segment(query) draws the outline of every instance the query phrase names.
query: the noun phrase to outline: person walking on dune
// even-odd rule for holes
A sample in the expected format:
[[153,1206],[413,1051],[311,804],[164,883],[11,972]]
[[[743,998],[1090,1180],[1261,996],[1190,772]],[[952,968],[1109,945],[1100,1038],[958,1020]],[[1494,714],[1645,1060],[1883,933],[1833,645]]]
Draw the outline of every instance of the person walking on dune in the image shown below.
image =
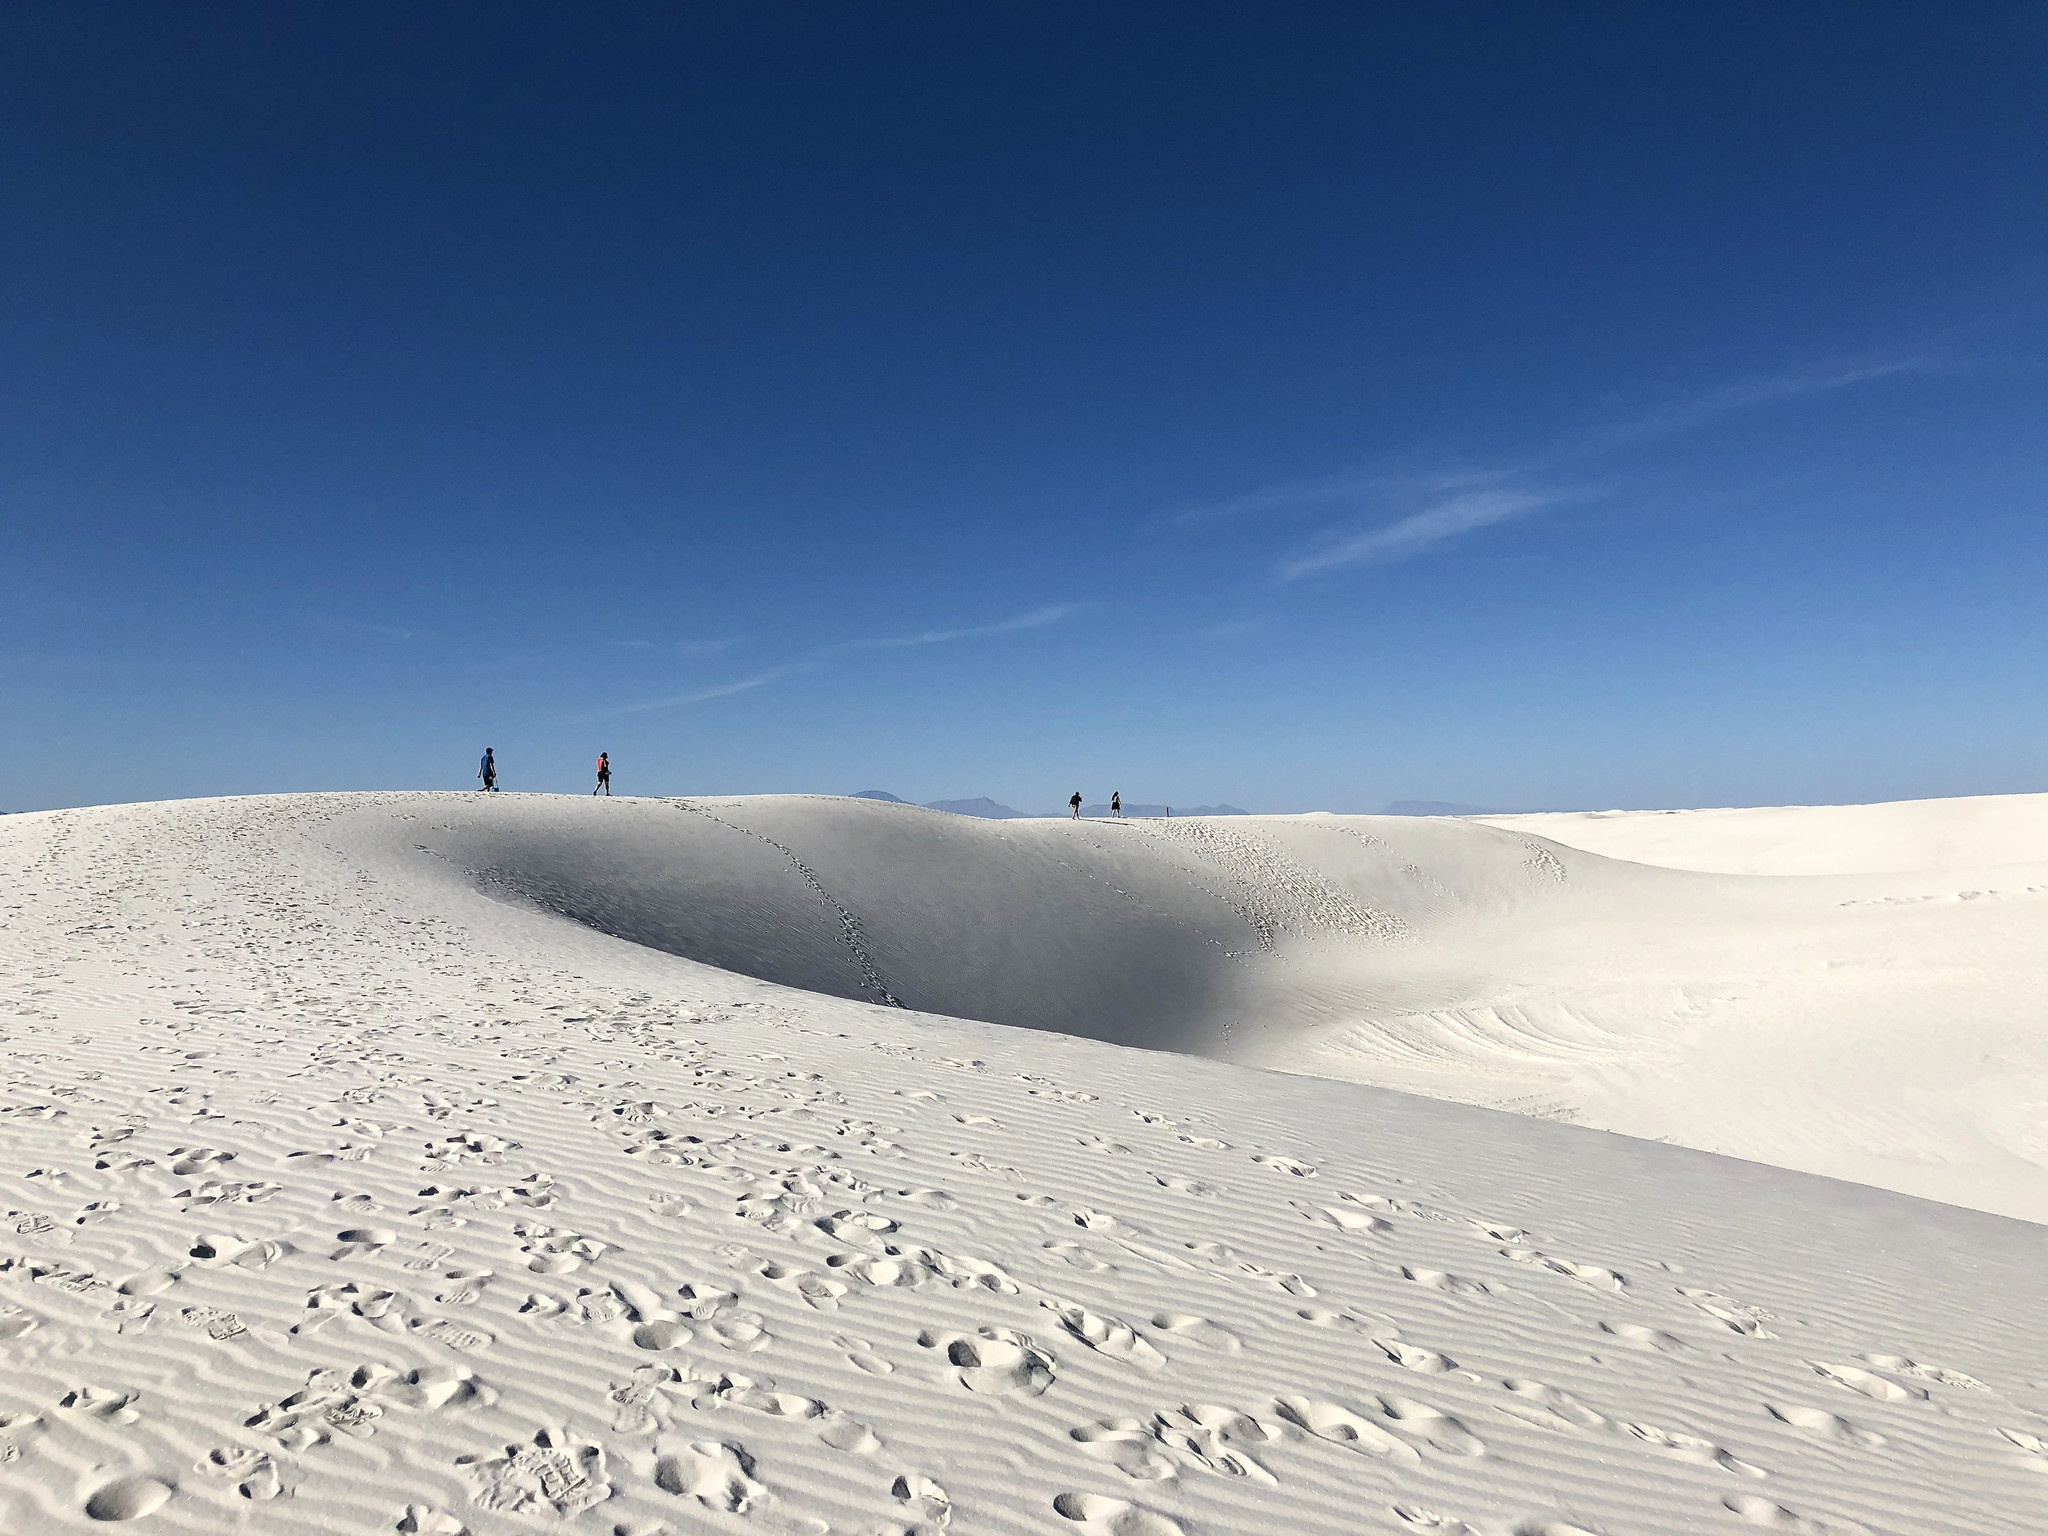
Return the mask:
[[1113,818],[1121,819],[1122,815],[1120,792],[1113,791],[1110,802],[1110,811]]
[[610,783],[611,771],[607,752],[601,752],[596,762],[597,787],[593,789],[593,796],[601,793],[608,797],[611,793]]
[[1081,793],[1077,790],[1072,795],[1069,802],[1071,813],[1073,819],[1080,819],[1081,815],[1082,797]]
[[481,779],[484,792],[495,792],[497,776],[493,748],[487,747],[483,755],[477,777]]

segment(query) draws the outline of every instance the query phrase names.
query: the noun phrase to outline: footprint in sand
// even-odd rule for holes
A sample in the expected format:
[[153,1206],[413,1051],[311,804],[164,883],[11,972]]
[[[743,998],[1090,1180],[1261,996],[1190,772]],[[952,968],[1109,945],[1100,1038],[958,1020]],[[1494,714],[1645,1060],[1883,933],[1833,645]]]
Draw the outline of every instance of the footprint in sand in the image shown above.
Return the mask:
[[1464,1278],[1448,1272],[1425,1268],[1403,1266],[1400,1271],[1403,1278],[1442,1293],[1467,1297],[1491,1297],[1495,1293],[1485,1283]]
[[459,1457],[455,1463],[476,1485],[475,1502],[484,1509],[526,1515],[575,1516],[612,1496],[603,1448],[593,1442],[580,1440],[557,1428],[542,1428],[529,1441],[507,1444],[499,1454]]
[[1248,1414],[1218,1405],[1186,1405],[1158,1411],[1150,1419],[1114,1418],[1069,1430],[1069,1434],[1088,1454],[1105,1459],[1132,1478],[1143,1481],[1165,1480],[1183,1469],[1206,1471],[1277,1487],[1277,1479],[1241,1447],[1272,1441],[1276,1433]]
[[142,1518],[158,1510],[174,1496],[175,1484],[149,1475],[137,1475],[119,1479],[101,1486],[85,1501],[84,1512],[91,1520],[99,1522],[123,1522]]
[[1660,1353],[1673,1354],[1689,1351],[1690,1347],[1684,1340],[1670,1333],[1638,1324],[1601,1321],[1598,1325],[1601,1331],[1634,1348]]
[[838,1298],[846,1294],[849,1288],[845,1283],[808,1269],[767,1260],[754,1260],[747,1267],[750,1272],[778,1288],[793,1293],[814,1309],[828,1311],[836,1309]]
[[1042,1244],[1043,1249],[1056,1258],[1072,1267],[1087,1272],[1101,1272],[1114,1269],[1081,1245],[1070,1241],[1050,1240]]
[[1502,1256],[1516,1262],[1548,1270],[1575,1280],[1594,1289],[1623,1293],[1627,1288],[1626,1276],[1607,1268],[1553,1257],[1536,1250],[1510,1246],[1500,1250]]
[[864,1339],[846,1335],[836,1335],[830,1341],[834,1348],[844,1351],[848,1362],[857,1368],[871,1375],[885,1375],[893,1372],[895,1366],[888,1359],[875,1352],[874,1346]]
[[1313,1178],[1318,1176],[1318,1169],[1313,1165],[1291,1158],[1274,1154],[1254,1154],[1251,1160],[1254,1164],[1282,1173],[1303,1178]]
[[409,1504],[394,1528],[403,1536],[470,1536],[468,1529],[458,1518],[431,1505]]
[[390,1228],[347,1228],[336,1233],[336,1240],[341,1246],[330,1252],[329,1259],[336,1261],[375,1254],[385,1247],[399,1241],[399,1234]]
[[1320,1439],[1407,1466],[1420,1466],[1420,1454],[1404,1440],[1388,1433],[1364,1417],[1336,1404],[1304,1397],[1281,1397],[1275,1403],[1280,1417]]
[[1041,1306],[1053,1312],[1067,1332],[1097,1352],[1147,1371],[1157,1371],[1165,1365],[1165,1359],[1151,1343],[1129,1325],[1116,1318],[1095,1314],[1079,1306],[1052,1298],[1041,1300]]
[[241,1497],[254,1501],[265,1501],[276,1497],[284,1490],[276,1465],[267,1453],[249,1447],[217,1447],[195,1464],[194,1470],[202,1475],[235,1479],[237,1492]]
[[1984,1383],[1964,1373],[1896,1355],[1878,1354],[1865,1354],[1861,1358],[1866,1363],[1884,1370],[1966,1390],[1988,1390]]
[[1152,1171],[1151,1176],[1160,1187],[1202,1198],[1215,1198],[1227,1192],[1223,1187],[1212,1183],[1184,1176],[1162,1174]]
[[1394,1229],[1391,1223],[1364,1210],[1314,1205],[1296,1200],[1289,1203],[1308,1220],[1315,1224],[1332,1227],[1344,1232],[1380,1236],[1391,1234]]
[[943,1348],[950,1364],[957,1368],[959,1382],[970,1391],[998,1396],[1019,1392],[1034,1396],[1042,1394],[1055,1380],[1055,1359],[1028,1336],[1006,1328],[983,1327],[973,1336],[953,1335],[927,1330],[918,1336],[918,1343],[925,1348]]
[[1053,1509],[1066,1519],[1079,1523],[1084,1531],[1106,1536],[1186,1536],[1182,1526],[1162,1514],[1125,1501],[1091,1494],[1063,1492],[1053,1500]]
[[1894,1402],[1912,1399],[1926,1400],[1928,1395],[1924,1390],[1905,1387],[1881,1375],[1854,1366],[1839,1366],[1808,1360],[1805,1364],[1824,1379],[1876,1401]]
[[1443,1374],[1458,1369],[1457,1361],[1437,1352],[1411,1345],[1401,1341],[1374,1337],[1369,1341],[1387,1356],[1389,1360],[1405,1369],[1425,1374]]
[[1683,1432],[1669,1431],[1645,1424],[1631,1423],[1625,1426],[1628,1434],[1653,1449],[1679,1459],[1702,1465],[1712,1465],[1743,1476],[1763,1478],[1768,1475],[1764,1470],[1744,1461],[1709,1440]]
[[1764,1408],[1774,1419],[1815,1438],[1872,1450],[1887,1443],[1882,1435],[1861,1428],[1841,1416],[1811,1407],[1788,1406],[1766,1403]]
[[493,1277],[492,1271],[485,1269],[455,1269],[444,1272],[442,1289],[436,1294],[436,1301],[444,1305],[469,1305],[477,1303]]
[[755,1479],[755,1461],[739,1442],[699,1441],[687,1443],[657,1442],[656,1486],[674,1495],[691,1498],[710,1511],[747,1515],[769,1496],[765,1487]]
[[1375,1326],[1347,1313],[1318,1308],[1304,1308],[1297,1311],[1297,1316],[1314,1326],[1344,1330],[1370,1337]]
[[1792,1536],[1872,1536],[1868,1528],[1856,1522],[1803,1516],[1766,1498],[1752,1495],[1730,1495],[1722,1500],[1723,1506],[1753,1525]]
[[111,1425],[123,1425],[135,1422],[142,1416],[136,1405],[141,1394],[136,1392],[118,1392],[112,1389],[86,1385],[71,1390],[58,1400],[56,1410],[60,1418]]
[[1234,1353],[1242,1349],[1242,1342],[1238,1335],[1207,1318],[1198,1315],[1168,1312],[1154,1314],[1151,1320],[1154,1327],[1207,1348]]
[[1686,1298],[1699,1310],[1733,1332],[1751,1338],[1768,1339],[1776,1336],[1763,1325],[1772,1315],[1764,1309],[1744,1304],[1733,1299],[1708,1290],[1677,1286],[1677,1293]]
[[161,1268],[153,1268],[144,1270],[120,1282],[116,1287],[117,1293],[125,1297],[145,1297],[159,1295],[179,1282],[178,1271]]
[[903,1474],[896,1478],[891,1489],[892,1497],[906,1506],[905,1512],[919,1525],[942,1529],[949,1525],[952,1515],[951,1501],[944,1488],[934,1480],[919,1474]]
[[1552,1430],[1579,1430],[1602,1431],[1614,1428],[1613,1422],[1605,1416],[1579,1402],[1567,1392],[1535,1380],[1510,1378],[1502,1384],[1519,1400],[1498,1405],[1501,1410],[1519,1421]]
[[2007,1441],[2033,1459],[2031,1463],[2038,1470],[2048,1473],[2048,1440],[2028,1432],[2000,1426],[1998,1433]]
[[199,1237],[188,1251],[188,1256],[203,1266],[216,1267],[232,1266],[252,1271],[259,1271],[296,1251],[292,1244],[283,1240],[246,1240],[232,1234],[206,1234]]
[[249,1332],[236,1313],[210,1307],[185,1307],[178,1314],[179,1320],[190,1326],[203,1329],[209,1337],[217,1342],[226,1342],[247,1336]]
[[1382,1418],[1388,1425],[1412,1437],[1419,1438],[1446,1455],[1473,1456],[1484,1453],[1484,1443],[1458,1419],[1426,1403],[1398,1396],[1381,1396],[1377,1400]]

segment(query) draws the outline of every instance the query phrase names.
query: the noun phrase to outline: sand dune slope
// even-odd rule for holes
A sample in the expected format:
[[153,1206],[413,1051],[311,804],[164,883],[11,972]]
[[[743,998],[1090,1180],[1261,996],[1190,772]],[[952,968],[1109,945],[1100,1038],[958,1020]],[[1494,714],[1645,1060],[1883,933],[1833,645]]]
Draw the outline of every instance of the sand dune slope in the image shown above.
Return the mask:
[[[745,806],[699,806],[789,850],[856,979],[805,993],[622,940],[549,904],[600,900],[572,871],[519,853],[452,796],[193,802],[7,818],[0,837],[0,1531],[523,1532],[971,1532],[1162,1536],[1263,1532],[1643,1536],[1758,1529],[1835,1536],[2039,1531],[2048,1520],[2047,1228],[1695,1152],[1395,1093],[916,1013],[841,993],[897,988],[906,934],[843,882],[831,840]],[[1399,918],[1420,930],[1522,875],[1461,852]],[[805,965],[819,956],[736,895],[716,941],[755,931]],[[1328,890],[1292,888],[1287,911],[1354,912]],[[1095,871],[1078,845],[1026,845],[1052,867]]]
[[[332,835],[384,880],[456,899],[478,891],[708,964],[811,991],[1391,1087],[1624,1131],[2046,1221],[2048,1214],[2048,901],[2048,864],[1784,880],[1680,872],[1597,856],[1521,831],[1443,819],[1313,816],[1181,820],[985,822],[899,805],[816,796],[674,801],[440,795],[405,810],[344,800]],[[1991,814],[1866,807],[1884,855],[1920,817],[1952,851],[1986,851]],[[1840,860],[1849,841],[1839,828],[1815,834]]]

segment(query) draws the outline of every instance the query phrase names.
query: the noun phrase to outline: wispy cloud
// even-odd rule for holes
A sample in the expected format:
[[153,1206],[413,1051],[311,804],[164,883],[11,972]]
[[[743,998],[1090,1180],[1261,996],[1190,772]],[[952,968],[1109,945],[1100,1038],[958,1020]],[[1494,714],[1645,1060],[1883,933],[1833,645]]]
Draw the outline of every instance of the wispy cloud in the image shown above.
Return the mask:
[[698,658],[722,653],[739,643],[739,637],[727,637],[718,639],[678,642],[672,649],[676,655],[687,658]]
[[660,650],[684,658],[696,658],[719,654],[738,643],[738,636],[718,639],[674,642],[659,642],[643,639],[616,640],[611,643],[617,647],[641,650]]
[[1526,515],[1565,498],[1556,494],[1503,489],[1474,492],[1453,497],[1387,525],[1355,534],[1331,538],[1320,547],[1282,563],[1279,574],[1286,580],[1347,566],[1388,563],[1413,556],[1450,537]]
[[1733,415],[1774,404],[1799,400],[1897,377],[1924,375],[1938,370],[1930,360],[1917,357],[1900,358],[1832,369],[1791,372],[1738,380],[1674,400],[1562,441],[1536,463],[1568,464],[1592,459],[1635,445],[1679,435]]
[[1701,429],[1738,414],[1895,378],[1942,371],[1930,358],[1913,356],[1736,380],[1609,421],[1564,438],[1519,463],[1495,469],[1470,469],[1425,476],[1353,475],[1272,487],[1180,516],[1184,520],[1324,506],[1345,501],[1376,506],[1384,513],[1421,500],[1429,504],[1387,523],[1361,531],[1329,530],[1314,547],[1280,561],[1277,573],[1283,581],[1344,567],[1389,563],[1413,556],[1458,535],[1584,497],[1534,484],[1629,449]]
[[[691,706],[755,689],[849,652],[923,646],[1015,633],[1047,627],[1078,611],[1079,604],[1050,605],[994,623],[950,630],[935,630],[907,636],[848,640],[824,647],[796,661],[769,668],[733,682],[612,707],[572,717],[581,722]],[[737,642],[729,641],[699,642],[681,648],[685,655],[712,654]]]
[[677,695],[616,706],[574,717],[583,722],[694,705],[758,688],[805,668],[808,663],[794,663],[768,669],[750,677]]
[[996,623],[959,629],[926,631],[915,635],[853,640],[841,643],[840,649],[857,650],[888,649],[932,645],[994,636],[1043,628],[1058,623],[1078,610],[1076,605],[1063,604],[1046,606]]
[[1288,514],[1320,507],[1375,500],[1398,494],[1439,494],[1492,483],[1503,477],[1501,472],[1484,470],[1425,474],[1361,471],[1317,479],[1268,485],[1236,497],[1185,508],[1166,517],[1168,525],[1191,526],[1266,513]]

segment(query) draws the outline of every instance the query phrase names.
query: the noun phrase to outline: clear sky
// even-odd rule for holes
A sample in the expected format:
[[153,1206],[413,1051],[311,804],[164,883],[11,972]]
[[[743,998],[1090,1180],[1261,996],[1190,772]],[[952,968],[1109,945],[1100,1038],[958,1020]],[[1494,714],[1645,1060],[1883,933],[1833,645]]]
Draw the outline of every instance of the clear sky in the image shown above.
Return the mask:
[[13,4],[0,26],[0,809],[267,790],[466,786],[487,743],[512,789],[583,790],[603,748],[625,793],[859,790],[1052,808],[1066,797],[1371,811],[1398,797],[1539,808],[1837,801],[2041,789],[2048,778],[2048,10],[2033,4],[914,5]]

